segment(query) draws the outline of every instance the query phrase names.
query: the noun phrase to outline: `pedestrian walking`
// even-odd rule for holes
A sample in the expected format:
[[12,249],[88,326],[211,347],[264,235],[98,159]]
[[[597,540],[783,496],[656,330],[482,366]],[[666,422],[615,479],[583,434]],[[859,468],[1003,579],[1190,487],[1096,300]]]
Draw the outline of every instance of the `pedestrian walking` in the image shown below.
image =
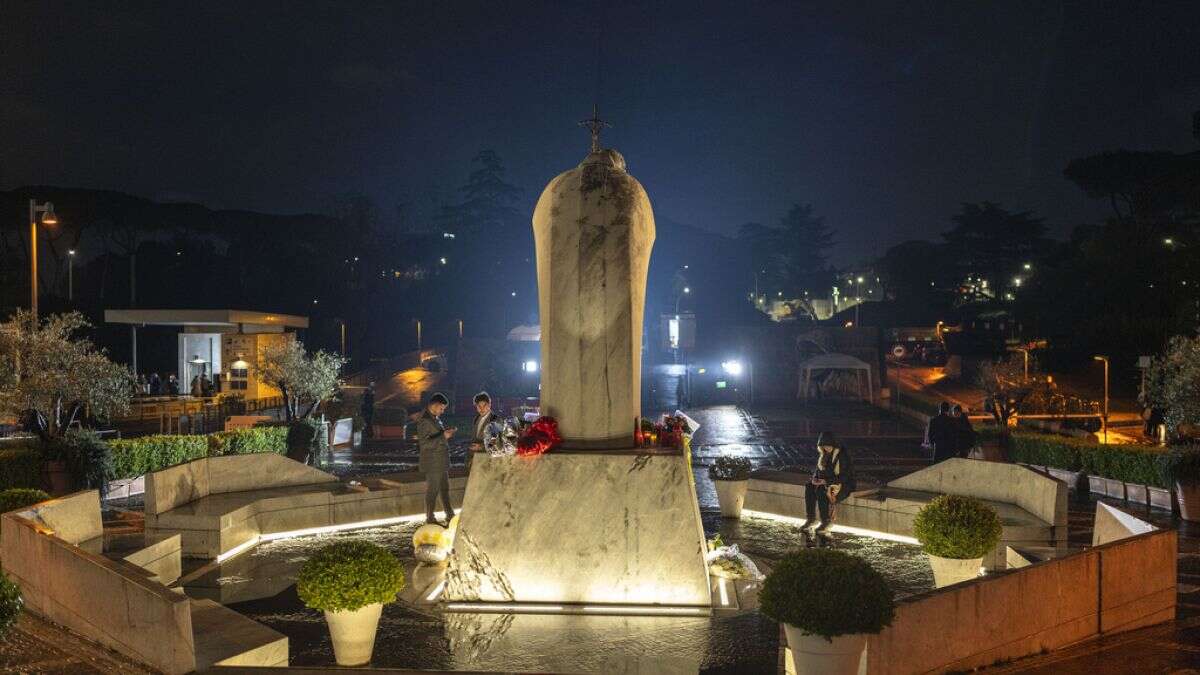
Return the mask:
[[938,463],[955,455],[956,424],[951,415],[951,406],[948,402],[944,401],[939,404],[938,414],[931,418],[927,426],[925,445],[932,449],[932,457],[933,463]]
[[440,494],[444,509],[447,528],[454,515],[454,511],[451,503],[448,472],[449,466],[449,440],[456,432],[456,428],[446,428],[440,417],[448,406],[448,399],[443,393],[435,393],[417,421],[416,430],[419,453],[419,470],[424,474],[426,482],[426,499],[427,523],[436,523],[434,508]]
[[977,443],[977,435],[968,417],[961,404],[954,404],[951,415],[955,425],[954,443],[956,456],[967,459]]

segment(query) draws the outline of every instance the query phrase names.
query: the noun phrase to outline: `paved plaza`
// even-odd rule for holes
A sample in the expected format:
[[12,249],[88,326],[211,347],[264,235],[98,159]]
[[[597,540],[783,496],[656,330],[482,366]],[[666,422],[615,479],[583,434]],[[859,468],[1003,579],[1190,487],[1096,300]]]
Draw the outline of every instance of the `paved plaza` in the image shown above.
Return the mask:
[[[920,447],[920,428],[873,408],[855,405],[822,404],[802,408],[717,406],[688,411],[702,426],[693,443],[697,487],[706,533],[719,532],[767,564],[800,541],[791,525],[757,520],[722,521],[705,467],[718,455],[731,454],[749,457],[758,469],[811,465],[817,455],[812,445],[820,431],[833,430],[854,453],[861,482],[882,483],[927,465],[928,455]],[[1166,512],[1143,509],[1134,513],[1160,526],[1179,528],[1179,605],[1177,621],[1092,642],[1079,647],[997,666],[994,671],[1062,673],[1188,672],[1200,665],[1200,528],[1175,522]],[[595,644],[570,656],[602,668],[606,654],[640,652],[668,653],[707,645],[703,673],[770,672],[778,668],[778,629],[757,614],[681,622],[651,621],[629,634],[629,626],[595,634]],[[0,670],[33,673],[111,673],[142,672],[126,660],[34,618],[25,616],[16,630],[0,644]],[[461,645],[445,644],[446,623],[440,618],[395,606],[386,614],[377,651],[378,665],[436,669],[460,667]],[[292,663],[318,665],[327,662],[324,624],[308,622],[304,608],[296,606],[294,589],[276,586],[271,596],[238,604],[235,608],[292,636]],[[335,471],[344,477],[393,472],[416,463],[415,447],[400,441],[381,441],[355,452],[335,454]],[[886,573],[902,594],[920,592],[928,582],[925,561],[866,539],[846,536],[841,544],[877,564],[890,566]],[[536,643],[524,659],[511,652],[477,660],[477,665],[499,668],[516,663],[528,668],[555,662],[557,645],[553,641]],[[1072,546],[1090,545],[1095,499],[1074,499],[1070,505],[1070,539]],[[301,539],[264,546],[252,555],[283,561],[300,560],[314,542]],[[409,546],[411,525],[361,533],[400,551]],[[455,462],[465,459],[465,444],[455,446]]]

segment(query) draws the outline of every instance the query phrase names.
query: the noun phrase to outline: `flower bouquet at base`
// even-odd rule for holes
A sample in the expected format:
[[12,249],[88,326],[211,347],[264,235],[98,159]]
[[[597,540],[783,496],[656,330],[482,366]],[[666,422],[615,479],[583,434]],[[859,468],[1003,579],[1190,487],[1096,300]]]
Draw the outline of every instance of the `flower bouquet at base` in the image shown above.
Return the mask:
[[560,445],[563,439],[559,433],[557,419],[547,416],[541,416],[525,429],[517,440],[515,455],[520,456],[535,456],[540,455]]

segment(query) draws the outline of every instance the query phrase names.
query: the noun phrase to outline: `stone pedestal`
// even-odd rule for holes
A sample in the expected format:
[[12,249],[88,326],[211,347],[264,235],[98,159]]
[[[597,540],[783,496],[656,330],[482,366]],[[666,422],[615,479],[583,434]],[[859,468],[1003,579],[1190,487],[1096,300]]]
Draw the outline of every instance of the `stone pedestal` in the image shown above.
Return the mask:
[[711,607],[710,587],[704,558],[705,542],[693,479],[686,457],[678,453],[644,454],[632,451],[552,452],[543,456],[495,458],[480,454],[474,458],[454,547],[450,558],[444,601],[456,602],[652,605]]

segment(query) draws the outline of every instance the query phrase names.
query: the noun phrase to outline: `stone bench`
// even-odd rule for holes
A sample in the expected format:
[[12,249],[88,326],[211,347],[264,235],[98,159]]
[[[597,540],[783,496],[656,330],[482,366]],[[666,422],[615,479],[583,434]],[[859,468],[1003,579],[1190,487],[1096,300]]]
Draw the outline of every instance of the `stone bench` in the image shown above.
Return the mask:
[[179,576],[179,536],[151,539],[149,546],[138,547],[135,540],[120,541],[104,537],[98,492],[89,490],[3,514],[0,541],[5,553],[3,571],[20,586],[28,609],[85,637],[168,674],[187,673],[217,665],[270,666],[288,665],[288,638],[224,607],[205,605],[167,587],[160,581]]
[[[913,536],[912,523],[918,511],[938,495],[953,494],[977,497],[996,509],[1003,527],[1000,544],[984,558],[984,567],[1003,570],[1007,564],[1006,547],[1050,547],[1065,552],[1067,527],[1067,488],[1064,483],[1021,466],[964,459],[952,459],[917,471],[878,488],[856,491],[835,507],[835,520],[837,524],[900,536]],[[804,485],[809,479],[809,473],[759,470],[750,478],[745,504],[745,509],[796,518],[805,518]]]
[[[250,547],[265,537],[329,528],[368,526],[404,516],[423,515],[425,486],[423,475],[414,472],[374,478],[360,485],[341,482],[337,477],[279,455],[261,454],[203,458],[146,475],[145,525],[147,536],[181,535],[183,556],[216,560]],[[455,475],[451,480],[452,503],[461,503],[465,477]]]

